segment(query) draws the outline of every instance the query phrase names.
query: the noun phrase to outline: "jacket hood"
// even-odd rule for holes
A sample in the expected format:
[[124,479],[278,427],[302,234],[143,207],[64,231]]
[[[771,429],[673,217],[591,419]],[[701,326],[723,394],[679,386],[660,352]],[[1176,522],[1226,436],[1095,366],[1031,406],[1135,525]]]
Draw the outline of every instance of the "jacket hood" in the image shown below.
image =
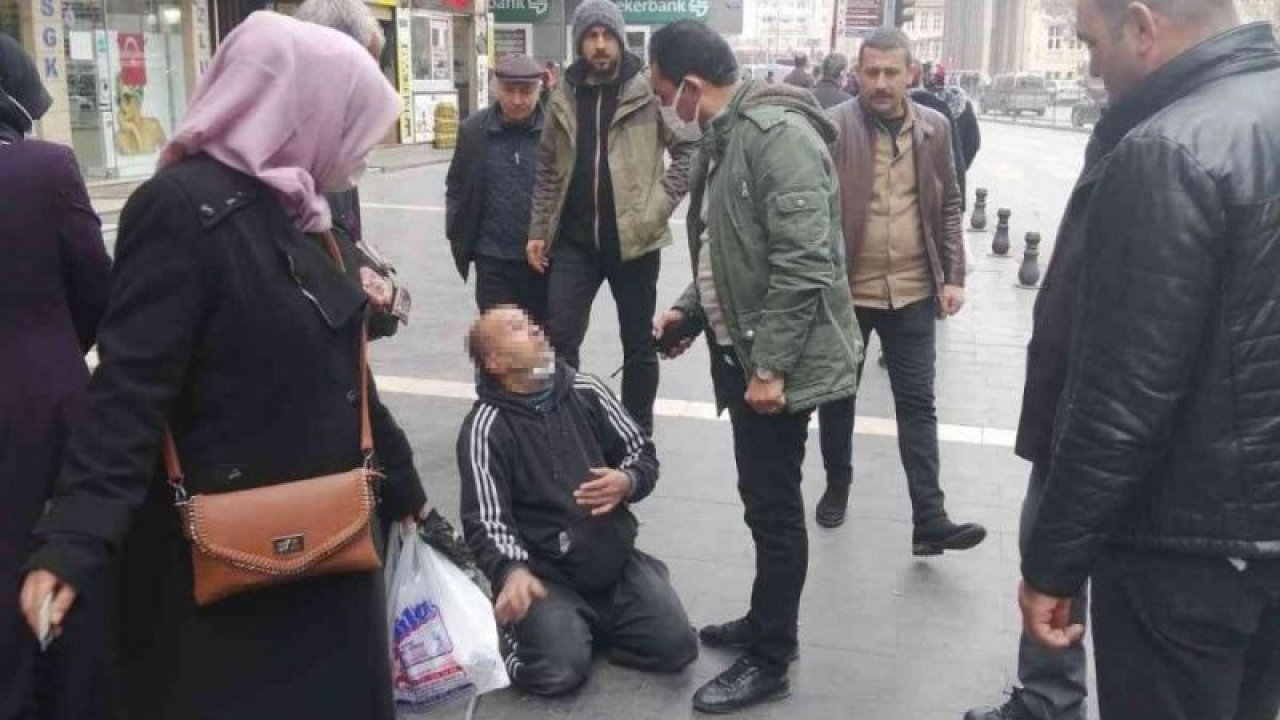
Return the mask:
[[783,84],[764,84],[747,79],[731,104],[732,114],[740,114],[755,108],[767,106],[777,106],[800,113],[814,128],[827,144],[835,143],[839,132],[809,90]]
[[17,41],[7,35],[0,34],[0,128],[4,128],[2,133],[7,141],[12,141],[31,131],[35,120],[40,119],[51,106],[52,99],[41,83],[39,72],[34,62]]
[[[524,397],[508,391],[496,380],[483,374],[477,385],[477,396],[479,400],[493,405],[501,409],[532,416],[537,415],[537,410],[531,406]],[[553,379],[553,395],[558,401],[563,399],[573,388],[574,371],[564,362],[557,360],[555,375]]]

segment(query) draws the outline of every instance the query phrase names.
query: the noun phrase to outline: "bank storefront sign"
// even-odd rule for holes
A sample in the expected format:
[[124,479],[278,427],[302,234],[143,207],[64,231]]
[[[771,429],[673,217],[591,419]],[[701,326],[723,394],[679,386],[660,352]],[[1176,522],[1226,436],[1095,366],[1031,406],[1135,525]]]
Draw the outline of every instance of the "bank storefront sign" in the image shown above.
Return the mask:
[[543,22],[550,18],[551,0],[490,0],[489,7],[496,23],[532,23]]
[[706,20],[710,9],[710,0],[616,0],[628,23],[640,25],[664,24],[684,19]]

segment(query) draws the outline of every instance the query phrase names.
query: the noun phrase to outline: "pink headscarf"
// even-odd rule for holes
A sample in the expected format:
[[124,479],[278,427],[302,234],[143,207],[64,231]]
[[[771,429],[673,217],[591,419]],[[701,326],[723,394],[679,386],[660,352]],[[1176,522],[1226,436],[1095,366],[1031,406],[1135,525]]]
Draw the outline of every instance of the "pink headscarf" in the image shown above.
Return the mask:
[[304,232],[321,232],[331,228],[331,212],[323,192],[343,189],[399,114],[401,102],[367,50],[343,33],[267,11],[254,12],[226,38],[199,84],[184,120],[160,156],[159,167],[167,167],[190,155],[205,153],[224,164],[258,179],[274,190],[288,215]]

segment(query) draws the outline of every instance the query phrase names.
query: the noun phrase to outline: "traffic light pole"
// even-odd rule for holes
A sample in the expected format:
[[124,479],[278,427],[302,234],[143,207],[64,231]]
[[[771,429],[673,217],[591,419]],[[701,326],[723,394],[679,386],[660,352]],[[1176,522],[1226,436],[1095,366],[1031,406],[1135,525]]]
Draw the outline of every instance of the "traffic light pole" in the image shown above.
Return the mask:
[[883,0],[883,12],[882,25],[888,27],[895,27],[897,15],[897,2],[900,0]]

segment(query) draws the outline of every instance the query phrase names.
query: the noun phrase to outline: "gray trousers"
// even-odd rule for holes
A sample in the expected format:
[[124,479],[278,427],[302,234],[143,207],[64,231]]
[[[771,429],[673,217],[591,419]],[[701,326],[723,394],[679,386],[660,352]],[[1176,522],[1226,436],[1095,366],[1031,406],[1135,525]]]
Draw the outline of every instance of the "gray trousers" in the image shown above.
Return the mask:
[[[1064,651],[1056,651],[1045,648],[1024,634],[1019,641],[1018,676],[1024,691],[1020,697],[1031,712],[1041,720],[1085,720],[1087,713],[1087,655],[1082,642]],[[1032,469],[1020,519],[1019,538],[1020,548],[1025,552],[1046,488],[1046,466],[1035,462]],[[1088,617],[1088,588],[1086,584],[1072,601],[1070,622],[1085,624]]]

